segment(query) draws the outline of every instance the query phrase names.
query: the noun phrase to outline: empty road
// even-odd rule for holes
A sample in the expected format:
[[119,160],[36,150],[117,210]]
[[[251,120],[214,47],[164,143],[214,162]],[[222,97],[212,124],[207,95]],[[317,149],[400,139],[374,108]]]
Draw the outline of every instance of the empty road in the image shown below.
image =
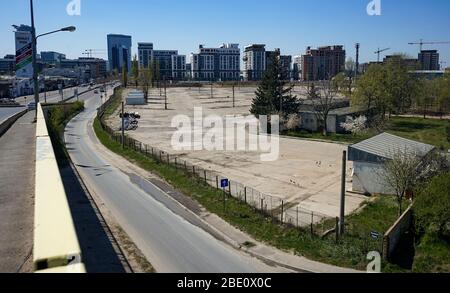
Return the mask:
[[103,153],[98,152],[99,144],[92,129],[92,124],[97,108],[100,104],[100,98],[86,98],[86,110],[69,123],[66,129],[65,137],[70,156],[77,167],[90,192],[94,193],[101,198],[118,223],[129,235],[158,272],[179,273],[242,273],[277,272],[282,269],[267,265],[258,260],[232,248],[205,231],[204,223],[150,183],[134,174],[126,174],[111,164]]

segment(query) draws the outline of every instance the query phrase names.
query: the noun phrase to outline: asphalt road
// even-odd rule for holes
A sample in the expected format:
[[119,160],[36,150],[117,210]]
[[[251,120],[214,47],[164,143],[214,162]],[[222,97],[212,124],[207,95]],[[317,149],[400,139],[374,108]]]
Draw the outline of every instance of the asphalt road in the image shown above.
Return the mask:
[[[61,101],[61,97],[58,90],[54,91],[52,91],[45,93],[40,93],[40,101],[44,103],[46,99],[48,103],[54,103],[59,102]],[[67,88],[63,90],[63,98],[65,99],[74,95],[74,92],[75,88],[78,88],[78,92],[80,93],[85,91],[89,89],[89,87],[74,87],[70,88]],[[34,101],[34,95],[28,95],[30,96],[25,96],[17,98],[16,101],[21,104],[24,105]]]
[[68,124],[65,135],[66,143],[71,157],[90,191],[100,197],[115,219],[133,240],[158,272],[179,273],[246,273],[273,272],[277,271],[276,267],[271,267],[248,255],[236,250],[214,237],[203,228],[200,220],[195,215],[191,214],[150,183],[132,174],[126,174],[110,164],[104,156],[96,151],[97,140],[91,126],[97,108],[100,104],[100,98],[87,98],[86,110]]
[[16,107],[12,108],[6,107],[0,107],[0,123],[12,116],[24,110],[26,108],[20,107]]

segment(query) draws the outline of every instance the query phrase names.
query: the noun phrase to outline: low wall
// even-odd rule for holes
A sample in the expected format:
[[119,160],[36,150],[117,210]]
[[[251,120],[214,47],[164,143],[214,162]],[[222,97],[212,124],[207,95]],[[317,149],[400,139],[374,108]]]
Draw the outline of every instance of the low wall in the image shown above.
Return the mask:
[[383,249],[383,256],[385,260],[389,261],[392,257],[392,256],[396,249],[404,233],[408,231],[411,227],[413,222],[413,215],[412,204],[386,233],[384,236]]
[[34,268],[36,272],[76,272],[81,273],[86,271],[82,262],[82,256],[66,193],[62,181],[51,140],[48,133],[45,117],[40,103],[38,109],[36,131],[36,161],[35,196],[35,213],[33,258]]
[[27,109],[25,108],[20,112],[10,117],[3,121],[0,121],[0,137],[5,133],[6,133],[11,126],[21,117],[26,113],[27,113]]

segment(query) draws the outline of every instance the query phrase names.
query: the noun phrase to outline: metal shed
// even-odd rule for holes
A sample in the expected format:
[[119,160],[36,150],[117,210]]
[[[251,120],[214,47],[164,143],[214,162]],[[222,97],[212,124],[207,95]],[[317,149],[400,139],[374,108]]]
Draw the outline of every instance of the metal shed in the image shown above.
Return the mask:
[[353,191],[357,192],[373,194],[379,193],[384,194],[393,193],[390,189],[382,180],[380,174],[382,171],[382,165],[385,160],[391,159],[394,154],[399,151],[405,151],[423,157],[435,150],[434,146],[407,139],[386,133],[383,133],[374,137],[356,144],[349,146],[348,153],[348,157],[349,161],[353,161],[354,170],[353,171]]

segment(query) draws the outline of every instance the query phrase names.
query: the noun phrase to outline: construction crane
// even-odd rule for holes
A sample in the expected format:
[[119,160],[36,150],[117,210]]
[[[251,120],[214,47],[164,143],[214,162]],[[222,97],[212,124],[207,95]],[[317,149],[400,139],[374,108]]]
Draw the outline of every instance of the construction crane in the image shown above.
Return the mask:
[[92,58],[94,54],[95,55],[102,55],[106,52],[105,50],[97,49],[86,49],[84,53],[81,54],[86,55],[90,58]]
[[378,50],[374,53],[377,54],[377,62],[380,62],[380,54],[383,52],[390,50],[390,48],[382,49],[381,48],[381,51],[379,47]]
[[424,42],[422,38],[419,42],[411,42],[407,44],[410,45],[420,45],[420,51],[424,50],[423,49],[423,45],[427,45],[442,44],[450,44],[450,42],[445,41],[443,42]]

